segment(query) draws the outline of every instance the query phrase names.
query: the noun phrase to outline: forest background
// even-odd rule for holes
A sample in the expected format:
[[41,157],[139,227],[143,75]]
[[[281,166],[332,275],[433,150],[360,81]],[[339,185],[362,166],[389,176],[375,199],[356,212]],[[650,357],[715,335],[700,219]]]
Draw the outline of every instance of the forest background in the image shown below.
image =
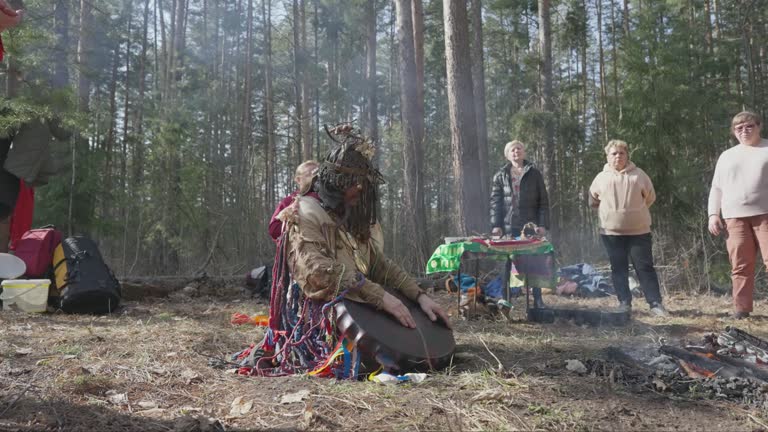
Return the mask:
[[746,108],[765,116],[768,93],[768,0],[393,0],[24,0],[24,25],[2,34],[8,55],[0,65],[0,133],[7,134],[32,117],[61,118],[76,134],[53,148],[62,172],[36,194],[35,225],[54,223],[68,233],[84,233],[96,239],[117,275],[236,274],[271,260],[275,251],[266,226],[277,201],[293,189],[292,172],[302,160],[321,157],[331,147],[322,125],[351,121],[378,142],[378,163],[388,182],[381,189],[381,213],[388,253],[412,271],[421,272],[427,257],[444,236],[487,232],[490,176],[503,164],[504,143],[516,138],[527,144],[528,156],[544,173],[550,195],[552,234],[560,264],[604,259],[593,211],[587,207],[586,190],[605,162],[603,148],[610,138],[624,139],[631,145],[631,159],[651,176],[659,197],[653,208],[656,262],[667,271],[666,286],[706,291],[729,280],[723,242],[706,234],[706,196],[717,155],[733,144],[728,130],[731,116]]

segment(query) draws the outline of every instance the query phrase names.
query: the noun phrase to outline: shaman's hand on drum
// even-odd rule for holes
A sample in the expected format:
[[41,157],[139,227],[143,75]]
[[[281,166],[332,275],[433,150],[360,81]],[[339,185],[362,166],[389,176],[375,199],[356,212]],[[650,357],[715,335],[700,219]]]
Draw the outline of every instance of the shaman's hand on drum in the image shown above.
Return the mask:
[[388,293],[385,293],[382,299],[382,308],[396,319],[402,326],[409,328],[416,328],[416,323],[408,308],[396,297]]
[[430,319],[433,322],[437,321],[438,317],[443,321],[448,328],[452,328],[450,322],[446,313],[432,298],[427,295],[422,293],[417,300],[421,308]]

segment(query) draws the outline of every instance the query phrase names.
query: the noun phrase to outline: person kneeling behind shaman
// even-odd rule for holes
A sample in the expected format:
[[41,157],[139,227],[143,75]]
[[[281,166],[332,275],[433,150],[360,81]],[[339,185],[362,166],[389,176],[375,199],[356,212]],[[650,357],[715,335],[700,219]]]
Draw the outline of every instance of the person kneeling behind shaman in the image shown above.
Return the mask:
[[334,342],[338,337],[326,312],[331,304],[344,298],[361,303],[368,303],[392,316],[401,326],[416,329],[416,321],[402,301],[385,290],[383,286],[395,289],[419,305],[428,318],[435,322],[439,319],[450,327],[448,316],[440,306],[420,289],[415,280],[381,252],[383,243],[376,215],[378,201],[377,186],[384,181],[381,175],[372,165],[373,147],[369,141],[345,126],[336,128],[328,133],[342,145],[330,152],[320,164],[311,188],[280,213],[277,217],[286,225],[284,234],[279,240],[271,298],[269,326],[260,350],[264,354],[255,363],[251,374],[277,375],[307,372],[313,375],[325,370],[333,362]]
[[[342,146],[331,152],[320,166],[313,187],[320,199],[304,196],[297,199],[295,213],[285,215],[291,231],[288,242],[288,264],[293,277],[308,298],[324,302],[332,300],[342,290],[360,285],[346,293],[346,298],[372,305],[389,313],[403,326],[415,329],[415,322],[408,309],[399,299],[385,291],[382,286],[390,286],[400,291],[408,298],[417,303],[433,322],[439,317],[448,323],[447,315],[417,284],[405,271],[383,254],[379,237],[380,226],[376,223],[377,185],[383,182],[381,174],[372,166],[368,157],[359,148]],[[357,281],[358,272],[365,277],[361,285]]]

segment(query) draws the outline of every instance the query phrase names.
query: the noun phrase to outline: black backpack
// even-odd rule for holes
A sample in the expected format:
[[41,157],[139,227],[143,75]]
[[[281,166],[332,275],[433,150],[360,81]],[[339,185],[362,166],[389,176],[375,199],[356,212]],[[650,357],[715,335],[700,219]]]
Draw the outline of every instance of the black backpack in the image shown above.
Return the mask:
[[66,313],[88,313],[99,314],[111,312],[117,308],[121,299],[121,288],[119,282],[104,261],[98,248],[94,241],[86,237],[77,236],[64,239],[54,252],[54,269],[56,285],[60,298],[55,302],[57,307]]

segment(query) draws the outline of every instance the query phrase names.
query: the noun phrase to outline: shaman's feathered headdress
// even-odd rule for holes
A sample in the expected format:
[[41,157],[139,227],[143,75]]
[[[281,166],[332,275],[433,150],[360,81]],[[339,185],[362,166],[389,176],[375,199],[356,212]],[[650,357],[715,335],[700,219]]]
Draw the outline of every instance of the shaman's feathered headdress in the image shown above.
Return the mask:
[[[350,124],[343,124],[330,129],[326,126],[325,130],[337,146],[329,152],[319,167],[315,181],[315,187],[324,205],[331,209],[345,211],[345,223],[349,232],[359,240],[367,241],[370,235],[370,225],[374,224],[377,220],[376,210],[378,202],[378,185],[383,184],[384,180],[380,172],[373,166],[372,159],[375,152],[375,147],[370,139],[362,135],[359,130],[355,129]],[[343,208],[345,191],[351,187],[360,188],[359,203],[355,206],[347,209]]]

